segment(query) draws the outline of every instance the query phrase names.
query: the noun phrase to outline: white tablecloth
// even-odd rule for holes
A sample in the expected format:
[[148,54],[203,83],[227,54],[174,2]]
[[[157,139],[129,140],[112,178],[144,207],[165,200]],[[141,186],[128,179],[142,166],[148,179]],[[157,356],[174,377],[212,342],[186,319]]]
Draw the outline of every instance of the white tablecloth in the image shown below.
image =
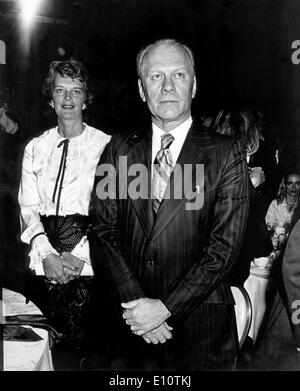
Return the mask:
[[[4,371],[54,371],[53,366],[51,352],[49,348],[49,338],[48,331],[40,328],[31,328],[44,339],[34,342],[4,341],[3,344],[4,360],[3,367]],[[30,301],[27,305],[25,302],[25,297],[20,294],[4,288],[2,290],[2,315],[3,317],[12,315],[29,314],[41,314],[40,310]],[[31,326],[23,326],[27,328]]]
[[249,331],[248,336],[252,338],[254,343],[256,341],[267,307],[267,292],[269,288],[271,283],[270,274],[270,269],[262,267],[256,267],[252,262],[250,270],[250,274],[247,280],[245,281],[244,286],[248,293],[250,297],[252,306],[252,319],[251,326]]

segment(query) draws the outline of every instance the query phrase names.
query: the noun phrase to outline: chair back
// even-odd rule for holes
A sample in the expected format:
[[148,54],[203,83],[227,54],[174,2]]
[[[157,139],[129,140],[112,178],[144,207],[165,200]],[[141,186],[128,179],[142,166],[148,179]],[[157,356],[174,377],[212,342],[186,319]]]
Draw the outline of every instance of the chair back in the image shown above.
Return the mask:
[[237,330],[240,348],[241,348],[248,334],[251,325],[252,317],[252,306],[250,298],[248,293],[243,286],[231,286],[231,290],[235,301],[235,311],[237,326]]

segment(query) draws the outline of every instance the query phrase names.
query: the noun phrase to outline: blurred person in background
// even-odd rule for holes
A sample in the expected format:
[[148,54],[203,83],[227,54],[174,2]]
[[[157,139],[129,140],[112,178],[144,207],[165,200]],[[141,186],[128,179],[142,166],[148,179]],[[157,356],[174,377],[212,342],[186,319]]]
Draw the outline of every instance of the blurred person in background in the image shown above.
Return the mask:
[[278,257],[281,249],[288,234],[293,215],[298,203],[300,187],[300,175],[296,173],[289,173],[291,174],[285,175],[279,188],[278,195],[270,204],[265,219],[268,229],[272,235],[272,242],[274,250],[274,256]]
[[264,168],[255,164],[262,164],[257,162],[256,155],[262,146],[261,145],[264,140],[261,126],[256,126],[255,117],[249,109],[245,108],[235,108],[233,109],[222,109],[216,116],[213,126],[214,131],[234,138],[240,140],[243,146],[248,166],[250,194],[250,202],[249,213],[245,235],[238,259],[235,264],[230,274],[230,280],[233,285],[243,285],[250,273],[250,265],[255,257],[260,257],[269,253],[272,248],[271,243],[266,228],[264,220],[268,204],[265,196],[264,185],[266,180]]

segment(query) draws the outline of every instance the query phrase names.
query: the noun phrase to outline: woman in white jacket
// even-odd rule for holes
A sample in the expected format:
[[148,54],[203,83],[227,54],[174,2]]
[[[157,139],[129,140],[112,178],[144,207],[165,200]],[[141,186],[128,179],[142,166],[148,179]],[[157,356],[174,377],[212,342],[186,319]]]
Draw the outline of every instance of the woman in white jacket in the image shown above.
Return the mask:
[[[82,112],[92,100],[87,84],[88,80],[87,72],[82,63],[74,59],[66,61],[55,61],[50,64],[49,72],[44,84],[43,92],[49,99],[49,104],[56,111],[58,125],[31,140],[25,148],[22,166],[22,175],[18,198],[20,206],[21,240],[30,245],[30,267],[38,275],[44,275],[43,279],[49,291],[49,310],[46,315],[59,327],[61,327],[67,337],[73,336],[80,338],[80,332],[76,324],[76,302],[81,299],[85,302],[85,290],[82,286],[93,274],[89,253],[89,243],[86,235],[88,224],[88,208],[97,165],[102,151],[110,139],[109,135],[84,123],[82,119]],[[66,303],[71,305],[66,309]]]

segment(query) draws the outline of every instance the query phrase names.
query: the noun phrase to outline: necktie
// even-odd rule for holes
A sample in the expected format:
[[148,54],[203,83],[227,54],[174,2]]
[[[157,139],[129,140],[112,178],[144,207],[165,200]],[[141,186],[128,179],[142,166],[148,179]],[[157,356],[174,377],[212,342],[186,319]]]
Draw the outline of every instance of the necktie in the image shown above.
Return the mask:
[[168,149],[174,140],[174,138],[171,134],[167,133],[162,136],[161,143],[161,148],[158,152],[154,161],[153,170],[152,192],[153,194],[153,208],[155,213],[157,213],[166,188],[171,174],[173,169],[173,161],[171,153],[169,149]]

